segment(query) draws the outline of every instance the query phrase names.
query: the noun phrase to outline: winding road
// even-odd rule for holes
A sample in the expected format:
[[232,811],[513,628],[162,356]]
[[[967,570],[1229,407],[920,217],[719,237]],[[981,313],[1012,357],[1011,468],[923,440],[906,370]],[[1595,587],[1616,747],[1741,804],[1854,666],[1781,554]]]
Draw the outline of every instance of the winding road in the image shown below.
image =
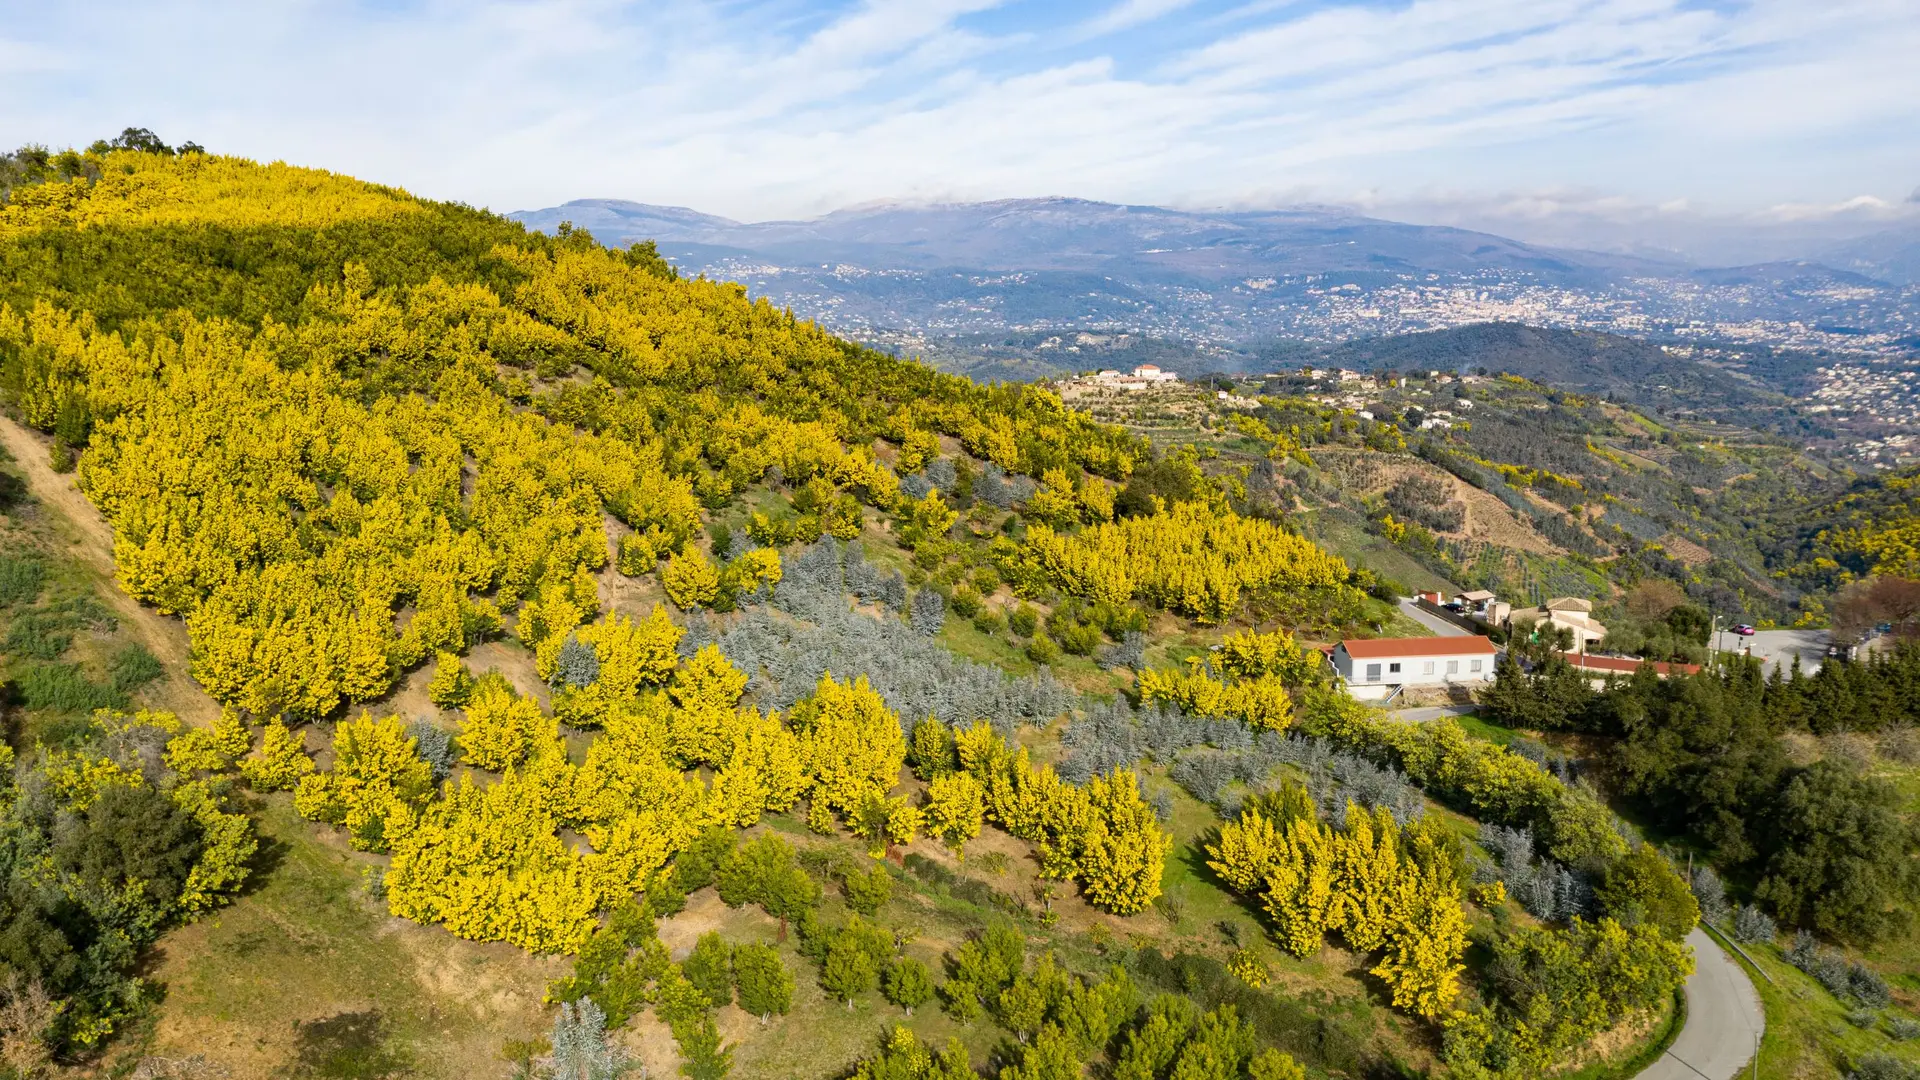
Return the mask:
[[1765,1027],[1764,1016],[1758,995],[1743,969],[1704,929],[1696,928],[1686,938],[1696,957],[1696,970],[1684,986],[1688,1013],[1682,1030],[1666,1054],[1638,1075],[1635,1080],[1734,1080],[1751,1061]]
[[[1704,929],[1695,928],[1685,939],[1695,954],[1696,969],[1683,987],[1688,1009],[1684,1027],[1665,1054],[1635,1078],[1639,1080],[1735,1080],[1752,1060],[1765,1026],[1760,1000],[1745,972]],[[1404,614],[1439,636],[1464,636],[1470,632],[1417,606],[1413,598],[1402,598],[1398,605]],[[1472,706],[1437,706],[1396,711],[1395,718],[1412,722],[1472,712]],[[1765,655],[1777,642],[1783,651],[1810,647],[1804,631],[1775,632],[1754,651]]]
[[1431,631],[1437,636],[1449,637],[1454,636],[1470,636],[1470,631],[1418,607],[1414,598],[1403,597],[1398,600],[1398,606],[1402,613]]

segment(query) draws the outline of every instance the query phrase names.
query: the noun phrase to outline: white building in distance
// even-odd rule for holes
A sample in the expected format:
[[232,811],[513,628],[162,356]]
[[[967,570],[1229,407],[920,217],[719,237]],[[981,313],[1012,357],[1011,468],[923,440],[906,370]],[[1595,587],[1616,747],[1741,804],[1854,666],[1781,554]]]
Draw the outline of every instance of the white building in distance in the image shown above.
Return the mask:
[[1178,373],[1162,370],[1157,365],[1139,365],[1130,374],[1111,369],[1099,371],[1085,380],[1096,386],[1133,391],[1145,390],[1156,387],[1173,385],[1179,382]]

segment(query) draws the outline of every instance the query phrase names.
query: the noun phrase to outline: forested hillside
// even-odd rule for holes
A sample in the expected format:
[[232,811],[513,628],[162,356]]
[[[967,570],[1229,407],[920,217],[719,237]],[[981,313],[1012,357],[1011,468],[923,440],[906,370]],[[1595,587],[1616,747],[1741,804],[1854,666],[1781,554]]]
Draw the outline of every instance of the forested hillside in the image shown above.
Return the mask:
[[1547,385],[1634,406],[1650,412],[1700,417],[1801,437],[1819,433],[1826,426],[1816,418],[1794,413],[1789,399],[1777,386],[1682,355],[1674,355],[1657,345],[1614,334],[1528,326],[1514,323],[1486,323],[1461,328],[1350,342],[1321,349],[1313,360],[1324,365],[1373,371],[1418,372],[1437,370],[1457,373],[1476,370],[1512,374]]
[[[1625,1066],[1671,1026],[1698,906],[1681,874],[1559,761],[1471,737],[1458,723],[1391,720],[1329,686],[1314,642],[1377,633],[1395,619],[1391,588],[1320,544],[1253,471],[1222,467],[1217,447],[1149,438],[1095,420],[1038,386],[985,386],[841,341],[725,283],[682,279],[645,243],[614,250],[571,228],[542,237],[493,216],[311,169],[252,163],[130,138],[81,153],[17,152],[0,172],[0,390],[10,442],[45,455],[40,490],[86,496],[65,511],[110,529],[114,586],[188,640],[190,675],[218,707],[185,720],[138,675],[89,661],[53,677],[84,601],[20,585],[39,572],[6,564],[9,667],[4,1044],[38,1054],[6,1065],[169,1068],[170,1055],[214,1054],[221,1068],[316,1075],[610,1075],[622,1054],[689,1075],[1303,1078],[1431,1071],[1462,1077],[1534,1077],[1576,1062]],[[1242,428],[1282,459],[1355,431],[1327,417],[1318,435]],[[394,959],[395,950],[464,958],[456,974]]]

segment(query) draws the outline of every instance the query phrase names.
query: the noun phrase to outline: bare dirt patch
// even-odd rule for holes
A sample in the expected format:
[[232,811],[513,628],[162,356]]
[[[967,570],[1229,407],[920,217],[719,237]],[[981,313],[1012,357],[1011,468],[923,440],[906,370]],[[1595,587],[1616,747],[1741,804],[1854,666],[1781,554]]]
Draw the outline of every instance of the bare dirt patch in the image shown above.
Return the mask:
[[467,666],[476,676],[493,670],[505,677],[519,694],[536,698],[543,709],[550,709],[549,687],[538,675],[533,654],[517,642],[509,639],[482,643],[471,650],[466,659]]
[[1391,455],[1374,452],[1318,449],[1315,456],[1339,480],[1344,490],[1365,497],[1382,495],[1402,479],[1413,476],[1447,485],[1466,511],[1463,527],[1457,531],[1436,533],[1451,539],[1467,541],[1477,540],[1496,547],[1542,554],[1559,554],[1559,550],[1528,522],[1520,518],[1496,497],[1435,466],[1406,455]]
[[[635,578],[619,573],[615,566],[615,559],[610,558],[609,562],[596,576],[599,597],[604,608],[609,612],[637,619],[650,614],[656,604],[666,603],[666,596],[655,574]],[[617,556],[619,540],[633,530],[610,515],[603,515],[603,525],[611,553]]]
[[1701,565],[1711,561],[1713,557],[1711,551],[1697,543],[1673,532],[1668,532],[1661,537],[1659,542],[1673,558],[1690,567]]

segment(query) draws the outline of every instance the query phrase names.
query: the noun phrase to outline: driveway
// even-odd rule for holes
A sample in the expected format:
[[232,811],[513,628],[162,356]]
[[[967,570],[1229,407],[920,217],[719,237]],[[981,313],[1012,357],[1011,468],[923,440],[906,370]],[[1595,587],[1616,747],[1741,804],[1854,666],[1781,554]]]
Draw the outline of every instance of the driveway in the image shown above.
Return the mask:
[[1685,1026],[1667,1052],[1634,1080],[1735,1080],[1753,1057],[1765,1025],[1759,998],[1745,973],[1705,930],[1696,927],[1685,939],[1695,954],[1696,970],[1684,986],[1688,1011]]
[[1405,615],[1432,631],[1435,636],[1471,636],[1469,631],[1440,617],[1419,608],[1413,598],[1399,598],[1398,606]]
[[1713,644],[1715,649],[1724,652],[1741,653],[1744,647],[1750,650],[1751,655],[1762,660],[1769,672],[1775,668],[1788,669],[1795,657],[1799,657],[1803,671],[1810,674],[1821,667],[1830,638],[1830,631],[1823,629],[1758,630],[1754,635],[1744,637],[1725,630],[1719,631]]
[[1459,717],[1473,714],[1478,707],[1473,705],[1448,705],[1446,706],[1430,706],[1388,711],[1386,715],[1390,718],[1399,721],[1415,723],[1436,719],[1443,716]]

